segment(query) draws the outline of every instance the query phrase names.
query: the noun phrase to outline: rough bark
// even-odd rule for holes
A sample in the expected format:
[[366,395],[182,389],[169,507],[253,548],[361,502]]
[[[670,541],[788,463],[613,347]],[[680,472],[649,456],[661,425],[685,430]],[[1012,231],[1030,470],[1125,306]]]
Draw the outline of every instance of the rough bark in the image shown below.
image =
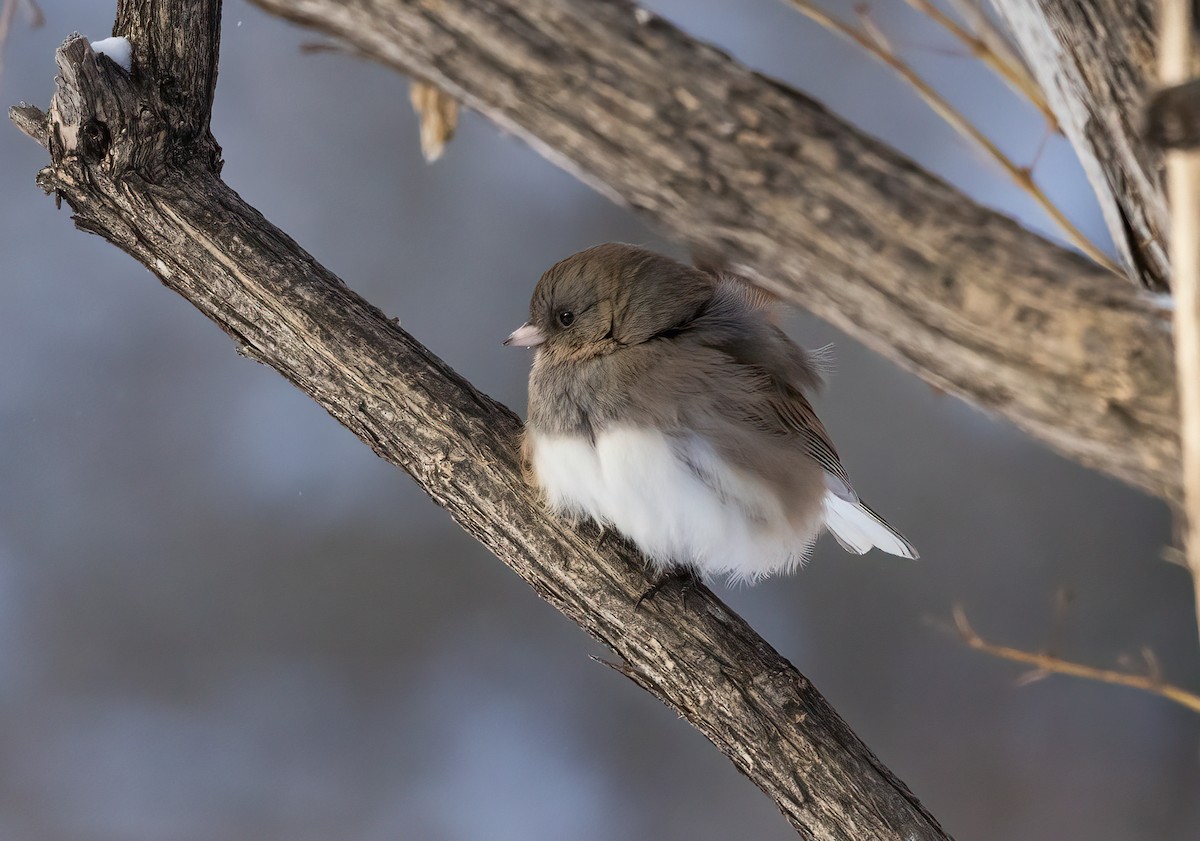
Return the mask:
[[[356,295],[219,180],[218,149],[208,133],[208,107],[215,72],[217,0],[123,3],[116,30],[134,43],[132,78],[74,35],[57,52],[60,75],[48,115],[29,105],[13,109],[16,124],[48,146],[52,163],[38,175],[41,186],[69,203],[79,227],[100,235],[136,258],[230,335],[242,353],[276,368],[382,456],[409,472],[459,523],[527,581],[540,595],[620,655],[619,670],[691,721],[772,799],[805,839],[947,839],[909,791],[868,750],[802,675],[704,587],[683,596],[672,584],[638,607],[650,584],[634,551],[626,544],[548,517],[521,477],[517,439],[521,423],[510,411],[477,391],[385,316]],[[175,93],[184,79],[191,92],[182,107]]]
[[1161,291],[1168,287],[1169,274],[1166,239],[1168,211],[1161,176],[1161,156],[1142,136],[1142,109],[1155,78],[1154,0],[991,0],[1011,30],[1027,62],[1042,87],[1062,129],[1071,142],[1095,191],[1117,250],[1133,278],[1149,289]]
[[805,96],[754,72],[645,11],[618,0],[445,0],[433,6],[412,0],[253,0],[276,14],[336,36],[357,52],[435,83],[612,197],[643,213],[695,248],[719,252],[757,283],[811,310],[936,386],[1009,419],[1070,457],[1171,500],[1179,497],[1179,453],[1169,320],[1139,290],[971,200],[879,142],[848,125]]

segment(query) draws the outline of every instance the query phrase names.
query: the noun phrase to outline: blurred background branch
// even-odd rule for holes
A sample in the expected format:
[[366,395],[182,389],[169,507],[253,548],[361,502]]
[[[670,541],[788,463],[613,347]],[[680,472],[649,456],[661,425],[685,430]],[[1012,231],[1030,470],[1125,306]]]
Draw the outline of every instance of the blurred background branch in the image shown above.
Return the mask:
[[436,162],[442,155],[447,144],[452,140],[457,124],[459,106],[457,102],[435,86],[423,81],[414,79],[410,86],[410,102],[420,118],[420,139],[422,154],[428,163]]

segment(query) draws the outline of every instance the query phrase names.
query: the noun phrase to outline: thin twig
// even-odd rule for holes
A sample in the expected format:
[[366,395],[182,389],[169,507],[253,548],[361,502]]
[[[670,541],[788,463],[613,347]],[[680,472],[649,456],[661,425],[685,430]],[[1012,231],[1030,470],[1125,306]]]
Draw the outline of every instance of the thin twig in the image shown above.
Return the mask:
[[1072,224],[1066,216],[1035,183],[1029,170],[1014,163],[986,136],[892,51],[885,49],[868,34],[831,15],[811,0],[789,0],[795,8],[823,26],[855,42],[874,57],[890,67],[916,90],[922,98],[941,118],[962,135],[977,144],[1005,170],[1016,184],[1028,193],[1057,224],[1076,247],[1095,262],[1116,274],[1121,274],[1117,265]]
[[[1168,151],[1165,156],[1167,190],[1170,208],[1169,250],[1171,273],[1170,283],[1175,302],[1173,319],[1176,365],[1179,395],[1184,497],[1187,524],[1183,543],[1194,584],[1198,625],[1200,629],[1200,233],[1200,152],[1177,149]],[[1159,58],[1160,83],[1165,87],[1182,84],[1190,79],[1193,54],[1192,0],[1162,0],[1160,9]]]
[[1054,134],[1054,129],[1048,125],[1044,132],[1030,163],[1025,168],[1032,173],[1037,167],[1050,139]]
[[988,23],[986,16],[976,8],[975,14],[970,16],[973,31],[963,26],[928,0],[905,0],[914,8],[941,26],[967,47],[970,53],[990,68],[1008,84],[1010,88],[1025,98],[1039,110],[1054,132],[1059,132],[1058,122],[1040,86],[1017,56],[998,33],[992,30],[993,37],[984,37],[982,26]]
[[1138,689],[1166,698],[1196,713],[1200,713],[1200,695],[1173,684],[1163,682],[1154,655],[1143,649],[1143,657],[1147,666],[1147,675],[1094,667],[1065,660],[1048,653],[1030,652],[986,641],[970,626],[962,606],[955,606],[953,610],[954,628],[965,643],[971,648],[999,658],[1028,665],[1033,670],[1020,678],[1023,685],[1055,673]]
[[946,0],[971,31],[985,42],[990,50],[1011,66],[1019,68],[1020,72],[1032,78],[1033,74],[1029,64],[1008,32],[996,24],[993,18],[986,13],[982,7],[983,0]]
[[900,42],[902,45],[924,53],[934,54],[956,59],[965,59],[973,57],[969,52],[957,47],[948,47],[910,40],[905,40]]
[[861,23],[863,30],[881,50],[893,53],[896,51],[880,27],[874,22],[869,4],[861,3],[855,6],[855,12]]

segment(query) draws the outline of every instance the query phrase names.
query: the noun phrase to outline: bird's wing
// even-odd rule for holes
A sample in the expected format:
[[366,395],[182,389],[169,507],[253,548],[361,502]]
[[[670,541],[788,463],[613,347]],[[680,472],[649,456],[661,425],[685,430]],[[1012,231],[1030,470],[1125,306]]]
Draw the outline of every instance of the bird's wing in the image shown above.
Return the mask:
[[750,425],[770,435],[793,437],[803,452],[825,470],[830,491],[849,501],[858,500],[828,432],[817,416],[805,393],[818,390],[822,382],[820,364],[814,356],[799,348],[778,327],[763,320],[756,314],[729,329],[720,323],[720,315],[716,315],[717,324],[697,332],[697,341],[720,354],[723,362],[714,373],[730,387],[720,389],[721,393],[738,395],[736,399],[728,400],[719,409],[729,420]]
[[824,524],[847,551],[862,554],[875,547],[894,555],[912,559],[919,557],[917,551],[908,540],[858,497],[852,486],[826,430],[803,394],[794,390],[778,389],[769,393],[756,392],[743,407],[741,424],[754,424],[760,434],[787,436],[797,442],[805,454],[824,470],[826,492],[824,498]]
[[[701,348],[681,349],[694,367],[703,360],[704,376],[691,398],[691,409],[701,418],[707,411],[720,418],[714,442],[725,457],[763,471],[763,449],[773,452],[773,472],[791,474],[794,468],[785,464],[788,449],[807,458],[821,468],[825,486],[824,523],[846,550],[862,554],[873,547],[906,558],[919,557],[913,545],[858,498],[827,431],[806,396],[820,380],[812,359],[775,326],[754,317],[737,323],[726,311],[690,337]],[[758,435],[776,440],[773,447],[763,447]]]
[[807,398],[798,390],[787,386],[783,387],[761,397],[762,406],[758,411],[769,424],[796,436],[806,454],[826,471],[828,489],[837,496],[856,503],[858,499],[829,434]]

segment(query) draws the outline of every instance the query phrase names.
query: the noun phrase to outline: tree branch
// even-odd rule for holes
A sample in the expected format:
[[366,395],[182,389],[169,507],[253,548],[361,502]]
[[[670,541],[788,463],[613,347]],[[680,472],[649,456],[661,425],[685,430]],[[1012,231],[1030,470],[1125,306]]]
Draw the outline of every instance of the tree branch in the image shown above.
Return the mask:
[[[1175,302],[1174,331],[1180,402],[1183,473],[1187,526],[1184,545],[1193,579],[1198,628],[1200,624],[1200,151],[1174,150],[1165,154],[1166,178],[1170,204],[1170,255]],[[1161,0],[1159,21],[1160,81],[1164,87],[1183,84],[1192,77],[1193,49],[1194,0]]]
[[622,0],[443,0],[434,7],[411,0],[254,0],[269,11],[342,39],[355,51],[429,81],[514,133],[606,194],[655,220],[683,242],[706,252],[718,251],[752,281],[814,312],[936,386],[1007,418],[1068,456],[1161,496],[1178,500],[1180,484],[1174,373],[1167,315],[1129,284],[974,202],[889,148],[851,127],[800,93],[751,71],[714,48]]
[[[1035,679],[1054,674],[1076,677],[1141,690],[1170,700],[1196,713],[1200,713],[1200,695],[1173,684],[1165,682],[1157,671],[1156,661],[1148,650],[1142,653],[1150,667],[1145,675],[1130,672],[1099,668],[1066,660],[1048,652],[1032,652],[987,641],[980,636],[969,623],[962,606],[955,606],[952,613],[954,629],[968,647],[995,657],[1030,666],[1032,670],[1028,675]],[[1024,682],[1028,683],[1031,677],[1024,677]]]
[[[946,841],[947,836],[910,793],[868,750],[802,675],[704,587],[684,599],[671,585],[637,608],[638,599],[650,585],[636,552],[624,543],[603,540],[592,527],[576,529],[548,516],[521,477],[518,452],[519,421],[510,411],[477,391],[384,315],[361,299],[220,181],[209,135],[207,98],[216,60],[217,0],[157,4],[123,3],[118,29],[133,41],[132,77],[73,35],[59,50],[57,89],[47,115],[29,106],[14,110],[17,123],[50,149],[52,163],[38,175],[41,186],[69,202],[79,228],[101,235],[140,261],[230,335],[243,354],[273,366],[382,456],[409,472],[434,499],[548,601],[624,659],[621,671],[693,723],[771,798],[805,839]],[[192,92],[186,103],[175,96],[181,88]]]
[[1169,268],[1165,238],[1168,214],[1160,173],[1161,157],[1141,137],[1141,108],[1155,75],[1154,0],[992,0],[992,4],[1006,22],[1079,158],[1097,196],[1118,253],[1134,279],[1151,290],[1162,291],[1168,288]]

